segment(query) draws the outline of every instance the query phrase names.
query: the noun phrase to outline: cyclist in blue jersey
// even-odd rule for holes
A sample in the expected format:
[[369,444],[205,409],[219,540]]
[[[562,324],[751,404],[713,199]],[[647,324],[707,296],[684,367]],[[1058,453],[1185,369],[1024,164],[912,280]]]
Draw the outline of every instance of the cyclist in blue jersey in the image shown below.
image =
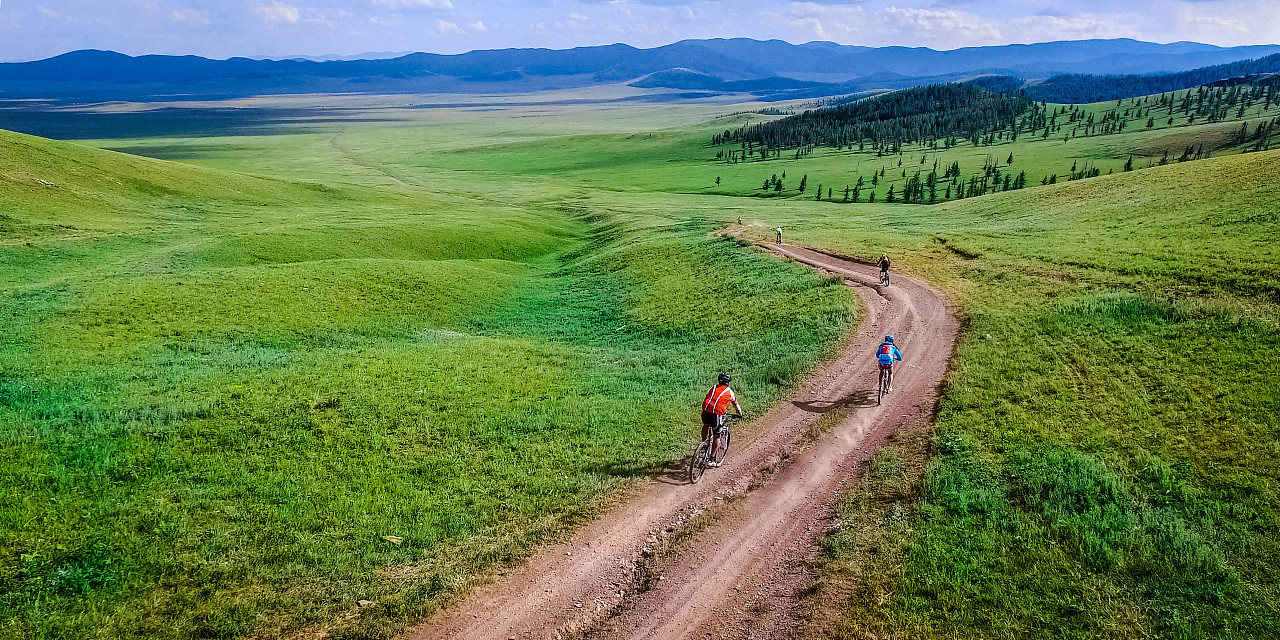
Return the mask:
[[894,337],[891,335],[886,335],[883,342],[877,347],[876,354],[880,370],[887,371],[889,375],[889,387],[888,391],[892,391],[893,371],[893,365],[895,361],[903,361],[902,355],[894,343]]

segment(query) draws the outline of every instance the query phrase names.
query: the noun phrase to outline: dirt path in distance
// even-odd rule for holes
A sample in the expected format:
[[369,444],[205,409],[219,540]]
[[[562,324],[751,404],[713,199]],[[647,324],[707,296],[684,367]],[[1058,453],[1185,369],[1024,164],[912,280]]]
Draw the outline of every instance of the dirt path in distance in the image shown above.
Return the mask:
[[[843,278],[860,294],[867,312],[839,355],[813,373],[792,398],[737,432],[724,468],[709,470],[699,484],[690,484],[680,468],[638,484],[624,499],[562,543],[546,545],[527,562],[477,590],[457,605],[441,611],[406,636],[411,639],[682,638],[785,638],[793,634],[801,617],[801,594],[813,581],[809,568],[819,549],[821,537],[833,522],[835,502],[858,479],[876,449],[898,429],[925,427],[931,419],[959,326],[941,293],[918,281],[898,275],[890,287],[879,287],[877,268],[801,247],[769,244],[763,249]],[[873,350],[885,334],[894,334],[906,360],[895,369],[894,392],[876,405]],[[834,409],[844,418],[811,442],[806,437],[815,421]]]

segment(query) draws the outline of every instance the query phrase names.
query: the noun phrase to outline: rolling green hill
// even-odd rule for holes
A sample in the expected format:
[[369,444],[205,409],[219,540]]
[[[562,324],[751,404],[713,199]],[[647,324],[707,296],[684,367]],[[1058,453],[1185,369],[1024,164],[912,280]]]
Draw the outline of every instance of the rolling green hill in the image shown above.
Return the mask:
[[[564,203],[508,203],[397,181],[323,183],[236,174],[0,132],[0,438],[0,638],[273,636],[329,625],[362,598],[380,602],[377,613],[354,621],[369,634],[385,633],[585,514],[630,478],[658,472],[691,444],[702,385],[723,368],[748,377],[741,390],[762,410],[833,344],[853,319],[852,297],[840,283],[706,235],[712,225],[655,212],[597,212]],[[341,155],[351,176],[368,169]]]
[[825,586],[815,598],[850,602],[838,621],[813,622],[816,637],[1215,637],[1254,638],[1280,635],[1269,605],[1280,593],[1280,554],[1275,533],[1280,523],[1280,397],[1273,392],[1280,377],[1280,218],[1280,151],[1213,159],[930,206],[862,206],[854,213],[837,204],[768,216],[764,224],[785,226],[795,240],[867,257],[888,251],[904,269],[931,278],[960,301],[968,326],[956,354],[935,432],[881,452],[868,482],[845,501],[842,529],[829,539]]
[[[659,472],[687,449],[703,384],[717,369],[733,370],[749,410],[762,409],[835,344],[856,316],[852,295],[839,283],[707,234],[740,217],[760,237],[779,225],[790,240],[869,257],[889,252],[902,270],[928,278],[952,296],[966,321],[934,433],[904,438],[880,454],[866,484],[845,500],[841,529],[830,537],[810,631],[813,637],[1267,637],[1280,635],[1270,611],[1280,583],[1276,380],[1280,377],[1278,152],[1250,153],[1230,136],[1240,122],[1179,119],[1094,135],[1070,131],[1118,106],[1108,102],[1064,111],[1062,135],[880,155],[848,148],[725,164],[706,142],[728,127],[769,118],[733,107],[670,105],[433,110],[267,136],[117,140],[100,144],[184,159],[181,165],[0,132],[0,446],[0,636],[289,637],[329,628],[336,637],[384,637],[587,513],[629,478]],[[970,176],[992,161],[1033,176],[1031,187],[933,204],[883,204],[884,192],[937,162]],[[840,188],[883,168],[878,204],[842,202]],[[1242,116],[1253,127],[1274,117],[1275,105],[1255,105]],[[1176,162],[1181,149],[1204,142],[1213,158]],[[1066,181],[1076,163],[1100,168],[1101,176]],[[1120,106],[1133,122],[1155,99]],[[786,188],[760,188],[775,173]],[[818,183],[837,195],[814,199]]]

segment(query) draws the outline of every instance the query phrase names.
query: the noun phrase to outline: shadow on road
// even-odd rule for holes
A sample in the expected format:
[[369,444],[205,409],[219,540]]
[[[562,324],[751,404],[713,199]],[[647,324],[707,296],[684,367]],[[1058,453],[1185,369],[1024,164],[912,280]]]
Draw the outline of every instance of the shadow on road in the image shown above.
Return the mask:
[[876,404],[871,392],[866,390],[858,390],[834,401],[826,400],[792,401],[793,406],[810,413],[824,414],[837,409],[873,406]]

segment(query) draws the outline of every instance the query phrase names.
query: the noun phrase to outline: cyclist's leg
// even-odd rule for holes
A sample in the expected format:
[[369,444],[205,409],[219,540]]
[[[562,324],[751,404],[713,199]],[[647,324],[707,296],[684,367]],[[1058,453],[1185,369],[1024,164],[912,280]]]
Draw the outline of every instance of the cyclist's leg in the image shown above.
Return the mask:
[[710,451],[709,457],[713,465],[718,465],[720,461],[716,458],[722,439],[722,435],[724,427],[725,416],[721,415],[717,415],[714,430],[714,437]]
[[892,392],[894,366],[892,364],[887,368],[888,374],[888,390]]

